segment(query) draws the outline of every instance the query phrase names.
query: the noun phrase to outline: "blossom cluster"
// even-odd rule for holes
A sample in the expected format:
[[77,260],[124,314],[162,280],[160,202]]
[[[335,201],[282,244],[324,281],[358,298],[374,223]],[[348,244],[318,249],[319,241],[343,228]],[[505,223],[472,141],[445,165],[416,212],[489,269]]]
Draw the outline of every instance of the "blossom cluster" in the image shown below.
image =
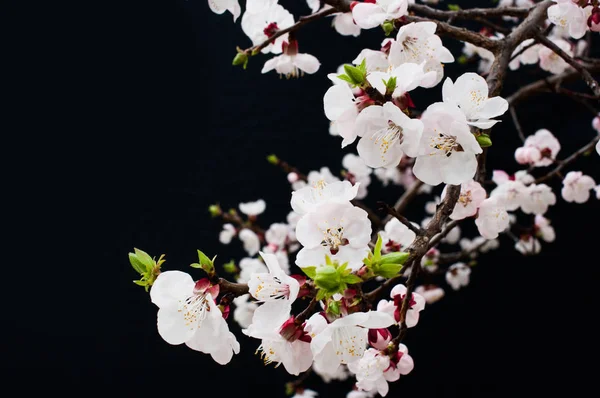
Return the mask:
[[[354,377],[356,382],[348,398],[387,396],[390,383],[411,372],[415,364],[402,340],[405,333],[418,324],[422,310],[444,297],[448,288],[454,291],[467,287],[479,255],[499,248],[501,234],[511,238],[516,251],[525,255],[537,254],[557,237],[548,212],[559,198],[569,203],[586,203],[593,194],[600,200],[600,188],[591,176],[569,166],[576,157],[595,151],[600,155],[600,114],[592,118],[591,129],[595,138],[582,149],[566,157],[560,139],[545,127],[528,133],[514,153],[515,165],[494,169],[490,179],[486,179],[484,154],[492,144],[490,133],[509,109],[509,102],[484,78],[498,63],[498,52],[465,41],[460,63],[478,56],[480,70],[449,77],[444,66],[455,62],[455,57],[440,39],[438,21],[410,19],[415,0],[372,0],[353,3],[341,12],[317,0],[306,1],[311,14],[298,20],[276,0],[247,0],[243,12],[237,0],[208,0],[209,8],[217,14],[230,13],[253,45],[249,50],[239,50],[233,64],[246,66],[250,56],[268,55],[261,73],[273,71],[288,78],[317,73],[321,65],[316,56],[300,52],[295,27],[313,17],[326,16],[339,34],[356,37],[364,30],[381,27],[387,37],[374,49],[364,48],[350,61],[327,75],[331,85],[323,95],[323,111],[329,122],[329,134],[340,139],[342,149],[356,144],[356,153],[345,154],[338,176],[327,166],[304,173],[272,155],[267,160],[285,171],[291,189],[290,210],[284,222],[260,225],[268,204],[262,199],[241,203],[225,212],[218,204],[210,207],[211,214],[224,220],[218,239],[225,246],[240,242],[246,257],[218,266],[200,250],[198,263],[191,264],[206,275],[197,280],[183,271],[162,271],[163,256],[157,261],[141,250],[130,253],[131,266],[142,276],[136,283],[150,290],[150,300],[159,308],[157,318],[158,333],[166,342],[209,354],[218,364],[228,364],[241,349],[235,334],[230,331],[229,314],[244,334],[256,340],[257,352],[265,364],[273,364],[296,376],[311,369],[326,382]],[[598,1],[555,0],[536,29],[546,28],[547,38],[560,52],[530,36],[510,48],[503,67],[515,71],[523,65],[537,65],[546,73],[561,74],[573,67],[566,58],[586,53],[585,33],[600,31],[600,11]],[[387,218],[381,219],[363,203],[373,183],[405,192],[397,205],[385,207]],[[508,27],[501,32],[487,27],[477,36],[492,42],[503,39],[524,20],[511,14],[502,17]],[[429,195],[421,218],[404,216],[403,198]],[[500,0],[497,6],[531,10],[540,5],[530,0]],[[410,96],[418,90],[431,90],[439,100],[424,107]],[[294,391],[296,398],[317,396],[316,392],[305,388]],[[466,220],[471,220],[476,236],[462,236]],[[558,191],[549,181],[556,177],[563,181]],[[230,275],[233,281],[224,280],[219,269]],[[368,282],[378,286],[368,291],[363,290]],[[417,279],[422,273],[435,278]],[[436,6],[437,0],[420,2]]]

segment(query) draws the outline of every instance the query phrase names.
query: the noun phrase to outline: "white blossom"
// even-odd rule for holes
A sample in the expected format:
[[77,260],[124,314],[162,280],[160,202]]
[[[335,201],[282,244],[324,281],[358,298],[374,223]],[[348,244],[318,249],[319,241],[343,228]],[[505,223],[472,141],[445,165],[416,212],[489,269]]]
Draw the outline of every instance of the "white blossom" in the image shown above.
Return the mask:
[[581,7],[572,0],[554,0],[555,4],[548,8],[548,19],[554,24],[567,29],[571,37],[575,39],[579,39],[584,36],[588,29],[587,22],[588,16],[589,16],[585,9]]
[[237,233],[235,228],[232,224],[228,223],[227,223],[223,225],[223,230],[220,232],[219,237],[219,241],[223,244],[228,244],[230,243],[232,239],[236,234]]
[[313,186],[307,186],[296,191],[292,192],[291,203],[292,208],[298,215],[303,215],[313,211],[320,205],[327,203],[348,203],[357,196],[359,184],[353,186],[349,181],[338,181],[328,184],[322,180]]
[[241,14],[241,8],[238,0],[208,0],[208,4],[211,10],[212,11],[217,14],[222,14],[226,11],[229,11],[233,16],[234,23]]
[[564,200],[568,202],[586,203],[590,196],[590,190],[593,189],[596,184],[592,178],[579,171],[568,172],[563,180],[563,186],[561,190],[561,194]]
[[521,205],[522,211],[527,214],[544,214],[550,205],[554,205],[556,202],[556,197],[551,188],[545,184],[531,184],[524,189]]
[[422,296],[425,300],[427,304],[432,304],[438,301],[445,296],[445,291],[441,288],[437,286],[433,285],[421,285],[416,287],[414,291],[418,294]]
[[244,250],[251,256],[257,254],[260,249],[260,240],[257,234],[248,228],[244,228],[239,232],[238,237],[243,243]]
[[347,36],[352,36],[356,37],[360,35],[361,29],[354,21],[351,11],[346,13],[335,13],[333,16],[332,24],[334,28],[340,35]]
[[[452,213],[450,214],[450,218],[454,220],[459,220],[473,216],[477,213],[477,210],[486,197],[486,191],[479,183],[473,180],[471,180],[461,184],[461,188],[460,195],[454,208]],[[447,185],[442,192],[442,199],[446,195]]]
[[509,225],[509,218],[504,205],[502,201],[496,197],[492,197],[483,201],[479,209],[478,218],[474,221],[480,233],[485,239],[495,239],[499,233],[507,229]]
[[355,4],[352,10],[352,15],[356,24],[363,29],[370,29],[382,24],[384,21],[397,19],[408,13],[408,0],[376,0],[376,3],[371,3],[363,2]]
[[248,282],[249,293],[256,299],[262,302],[266,302],[282,300],[289,302],[290,304],[294,302],[298,295],[299,289],[299,282],[285,273],[280,266],[277,257],[273,254],[264,253],[260,253],[268,269],[268,272],[252,273]]
[[381,236],[383,250],[386,252],[393,252],[404,251],[412,244],[416,237],[416,234],[405,225],[400,222],[397,218],[391,218],[386,224],[383,231],[378,234]]
[[239,204],[239,208],[242,213],[248,216],[257,216],[261,214],[265,211],[266,207],[266,202],[262,199],[253,202],[241,203]]
[[535,226],[536,236],[542,239],[547,242],[553,242],[556,236],[555,231],[551,224],[550,225],[550,220],[539,214],[535,216]]
[[446,282],[452,287],[453,290],[458,290],[462,287],[466,287],[469,283],[471,270],[467,265],[461,262],[458,262],[449,267],[445,275]]
[[[244,13],[241,23],[243,32],[252,40],[253,45],[257,46],[266,41],[278,31],[289,27],[294,24],[294,18],[292,14],[283,7],[275,2],[271,5],[255,13],[248,12]],[[284,34],[276,39],[261,50],[262,53],[269,53],[280,54],[283,50],[283,42],[289,42],[288,34]]]
[[515,244],[514,248],[522,254],[527,255],[538,254],[541,250],[541,245],[539,241],[534,237],[529,235],[525,235],[520,238]]
[[259,259],[255,258],[249,258],[247,257],[242,259],[239,263],[240,273],[237,282],[242,283],[247,283],[250,279],[252,274],[259,273],[267,273],[268,269],[266,265]]
[[[564,71],[571,66],[561,57],[552,50],[546,47],[542,47],[539,52],[540,62],[540,67],[544,70],[554,74],[560,74],[564,72]],[[572,45],[568,41],[560,39],[551,39],[554,43],[566,53],[570,56],[574,56],[573,55]]]

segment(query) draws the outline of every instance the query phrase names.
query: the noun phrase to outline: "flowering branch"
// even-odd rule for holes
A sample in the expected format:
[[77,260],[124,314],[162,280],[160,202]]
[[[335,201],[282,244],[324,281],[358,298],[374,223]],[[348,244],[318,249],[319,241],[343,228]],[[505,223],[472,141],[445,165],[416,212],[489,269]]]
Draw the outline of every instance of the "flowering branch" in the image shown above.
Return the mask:
[[482,17],[486,18],[493,17],[511,16],[524,18],[528,15],[530,10],[528,8],[514,7],[482,8],[463,9],[455,10],[438,10],[425,5],[411,4],[408,10],[429,17],[439,19],[472,19],[478,17]]
[[405,217],[401,214],[393,207],[390,206],[384,202],[378,202],[378,205],[381,210],[386,210],[387,214],[397,219],[406,226],[412,231],[419,235],[423,233],[422,228],[416,226],[412,223]]
[[561,170],[568,165],[574,161],[580,156],[585,154],[591,151],[598,142],[600,140],[600,136],[596,136],[587,144],[575,152],[565,159],[561,161],[556,161],[559,165],[551,171],[545,175],[535,180],[535,183],[538,184],[546,181],[550,179],[555,176],[560,175]]

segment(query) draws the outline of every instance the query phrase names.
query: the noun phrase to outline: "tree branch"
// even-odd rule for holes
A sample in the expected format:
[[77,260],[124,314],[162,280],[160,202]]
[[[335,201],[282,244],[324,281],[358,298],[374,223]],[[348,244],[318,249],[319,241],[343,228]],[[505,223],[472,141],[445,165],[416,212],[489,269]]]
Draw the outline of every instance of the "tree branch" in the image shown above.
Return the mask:
[[590,73],[583,65],[576,61],[569,55],[548,38],[539,34],[535,36],[539,42],[551,50],[559,56],[576,70],[580,73],[583,79],[590,88],[597,98],[600,98],[600,87],[598,83],[592,76]]
[[520,139],[524,142],[525,142],[525,136],[523,132],[522,127],[519,121],[514,107],[510,105],[509,109],[513,122],[518,133]]
[[544,182],[557,175],[559,175],[562,169],[569,164],[585,153],[593,149],[596,144],[600,139],[600,136],[596,136],[587,144],[571,155],[567,158],[559,162],[558,166],[551,171],[545,175],[535,180],[535,183],[538,184]]
[[479,8],[475,8],[463,10],[449,11],[434,9],[428,6],[424,5],[410,4],[408,10],[427,17],[439,19],[447,19],[451,18],[456,19],[471,19],[479,17],[485,17],[483,18],[494,17],[508,16],[521,17],[526,17],[529,13],[530,9],[526,8],[516,7]]
[[234,283],[222,278],[219,278],[218,283],[220,287],[220,293],[232,293],[235,297],[240,296],[248,293],[249,289],[247,284]]
[[418,235],[424,232],[422,228],[416,226],[408,220],[408,219],[398,212],[397,212],[395,208],[390,206],[384,202],[378,202],[380,209],[385,210],[388,214],[397,219],[403,224]]

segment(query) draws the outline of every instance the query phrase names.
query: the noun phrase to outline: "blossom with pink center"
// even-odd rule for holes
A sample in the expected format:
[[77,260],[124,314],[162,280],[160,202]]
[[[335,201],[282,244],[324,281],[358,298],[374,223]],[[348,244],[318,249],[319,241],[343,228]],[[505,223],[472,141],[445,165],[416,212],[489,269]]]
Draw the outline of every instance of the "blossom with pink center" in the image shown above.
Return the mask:
[[[382,300],[378,303],[377,310],[393,315],[394,318],[397,323],[401,323],[401,311],[402,303],[406,296],[407,287],[399,283],[391,291],[390,295],[393,300],[390,301]],[[405,322],[408,328],[414,327],[418,323],[420,310],[421,312],[425,306],[425,299],[420,295],[416,293],[412,293],[408,310],[407,310]]]
[[275,254],[260,253],[269,271],[268,273],[253,273],[248,282],[249,293],[256,299],[263,302],[283,300],[293,304],[298,295],[299,289],[299,284],[297,280],[287,275],[281,268]]
[[377,349],[371,348],[366,351],[361,359],[348,365],[349,370],[356,375],[357,382],[356,385],[359,389],[366,391],[376,390],[382,396],[386,396],[389,391],[388,381],[385,376],[385,372],[391,367],[391,361],[389,356]]
[[462,262],[458,262],[449,267],[445,275],[446,282],[452,287],[453,290],[458,290],[462,287],[466,287],[469,283],[471,270],[469,266]]
[[564,200],[568,202],[586,203],[590,196],[590,190],[593,189],[596,184],[594,180],[589,176],[585,175],[581,172],[577,171],[572,171],[567,174],[563,180],[563,186],[561,190],[561,194]]
[[416,177],[427,184],[435,186],[441,183],[457,185],[473,179],[477,168],[476,155],[483,151],[471,132],[465,114],[455,105],[443,102],[430,105],[423,114],[421,120],[425,126],[420,144],[420,149],[413,168],[413,172]]
[[310,348],[311,337],[303,330],[304,325],[297,325],[293,317],[290,317],[291,305],[288,301],[266,302],[255,310],[251,326],[241,331],[248,336],[262,340],[257,352],[261,352],[261,357],[265,364],[275,363],[284,365],[289,374],[297,375],[307,370],[310,366],[313,360]]
[[287,78],[299,77],[305,73],[312,74],[318,71],[320,64],[317,58],[310,54],[298,53],[298,43],[295,39],[289,43],[285,41],[282,44],[283,54],[272,58],[264,63],[261,73],[266,73],[274,69],[281,75],[283,75]]
[[575,39],[581,39],[588,30],[587,19],[588,21],[588,11],[591,11],[591,7],[587,10],[581,7],[574,0],[554,0],[555,4],[547,9],[548,19],[554,24],[562,28],[568,29],[570,36]]
[[[540,67],[544,70],[554,74],[560,74],[562,73],[571,66],[561,57],[552,50],[546,47],[542,47],[539,52],[540,62]],[[565,40],[561,39],[551,39],[554,43],[566,53],[570,56],[574,55],[571,43]]]
[[496,197],[491,197],[484,200],[479,209],[479,213],[475,223],[481,235],[487,239],[493,239],[497,238],[499,233],[507,229],[509,225],[509,218],[502,200]]
[[386,224],[383,231],[379,233],[382,240],[382,250],[387,253],[392,252],[397,252],[406,250],[413,242],[417,235],[405,225],[400,222],[397,218],[391,218]]
[[219,364],[229,363],[234,353],[239,353],[240,346],[234,335],[230,332],[227,324],[219,308],[214,301],[219,293],[219,285],[211,285],[207,278],[194,282],[189,274],[178,271],[168,271],[160,273],[150,291],[150,296],[153,303],[159,307],[157,324],[159,334],[169,344],[178,345],[184,343],[189,347],[194,350],[209,354]]
[[556,197],[551,188],[545,184],[532,184],[527,186],[523,193],[521,204],[522,211],[527,214],[544,214],[550,205],[554,205],[556,202]]
[[392,66],[396,67],[405,63],[424,64],[424,70],[427,72],[435,72],[436,76],[433,85],[437,85],[443,78],[444,74],[443,63],[449,63],[454,62],[454,58],[452,54],[442,43],[440,37],[435,34],[437,26],[434,22],[426,21],[428,22],[413,22],[402,26],[399,30],[395,41],[392,42],[389,52],[389,59]]
[[413,157],[418,154],[423,128],[423,123],[417,119],[412,119],[391,102],[386,102],[383,106],[373,105],[363,110],[356,120],[356,132],[361,138],[358,144],[357,149],[360,156],[369,167],[377,168],[381,167],[392,168],[397,166],[405,154]]
[[384,22],[390,20],[394,20],[408,14],[408,0],[372,0],[364,2],[356,3],[356,2],[351,6],[353,19],[358,26],[363,29],[370,29],[382,24]]
[[241,14],[241,8],[238,0],[208,0],[208,3],[210,10],[217,14],[222,14],[226,11],[229,11],[233,16],[234,23]]
[[371,224],[365,211],[348,203],[323,203],[313,211],[305,215],[298,223],[296,227],[296,238],[303,246],[296,258],[296,265],[303,267],[324,265],[326,255],[330,256],[332,261],[337,261],[341,264],[347,262],[350,269],[357,270],[363,265],[362,260],[368,253],[368,246],[371,234]]
[[419,294],[424,297],[427,304],[432,304],[442,299],[445,295],[445,291],[441,288],[437,286],[433,285],[420,285],[415,288],[415,293]]
[[[292,14],[283,7],[275,2],[255,13],[249,12],[244,13],[241,23],[243,32],[251,39],[254,46],[260,45],[274,35],[278,31],[288,28],[294,24],[294,18]],[[261,50],[262,53],[269,53],[280,54],[283,50],[283,42],[289,42],[288,34],[284,34],[276,39]]]
[[[477,210],[481,204],[485,199],[487,195],[485,190],[477,181],[472,180],[461,184],[461,188],[460,195],[454,208],[450,216],[451,219],[458,220],[473,216],[477,213]],[[442,192],[441,197],[445,197],[447,185]]]
[[547,242],[553,242],[555,239],[555,231],[551,224],[550,225],[550,220],[539,214],[535,216],[535,223],[534,225],[535,235],[540,238]]
[[340,364],[349,364],[362,358],[367,346],[369,329],[373,329],[386,328],[394,324],[394,318],[388,314],[377,311],[369,311],[367,312],[358,312],[339,318],[328,324],[314,337],[312,337],[311,348],[314,357],[314,361],[319,363],[318,366],[328,372],[335,372]]
[[550,166],[555,160],[557,155],[561,148],[561,145],[554,135],[548,129],[540,129],[533,135],[526,138],[523,147],[517,148],[515,155],[517,162],[521,164],[529,164],[538,167]]

